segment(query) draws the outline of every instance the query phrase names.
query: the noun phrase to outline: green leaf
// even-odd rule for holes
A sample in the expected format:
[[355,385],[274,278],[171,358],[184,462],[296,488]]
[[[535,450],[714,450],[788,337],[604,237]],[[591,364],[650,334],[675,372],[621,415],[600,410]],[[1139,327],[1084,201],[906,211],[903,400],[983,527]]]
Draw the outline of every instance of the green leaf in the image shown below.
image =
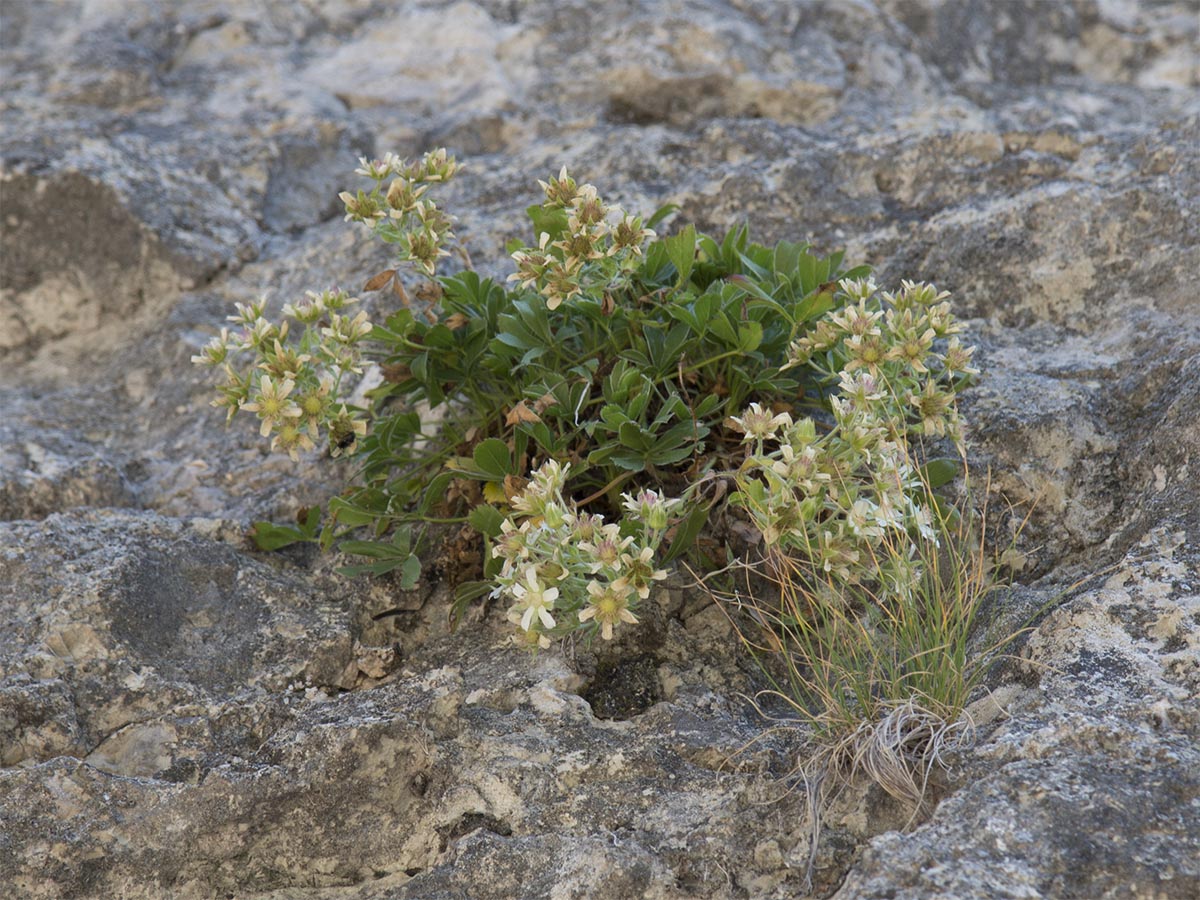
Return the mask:
[[671,203],[667,203],[657,209],[645,223],[645,227],[653,229],[667,217],[680,209],[679,204]]
[[457,629],[467,608],[474,601],[489,594],[495,586],[489,581],[469,581],[461,584],[456,588],[454,598],[449,615],[449,627],[452,632]]
[[873,268],[868,265],[860,265],[850,269],[845,272],[840,274],[839,278],[851,280],[864,278],[871,274]]
[[936,489],[950,483],[960,474],[961,468],[956,460],[948,458],[939,458],[926,463],[921,469],[922,480],[930,490]]
[[501,532],[501,527],[505,517],[494,507],[489,504],[480,504],[473,509],[468,517],[469,524],[482,534],[489,538],[496,538]]
[[773,268],[775,272],[780,275],[790,276],[796,274],[800,255],[809,249],[807,244],[782,241],[775,248]]
[[401,569],[401,589],[410,590],[416,586],[421,567],[419,558],[414,554],[410,553],[406,555],[386,558],[373,563],[343,566],[336,569],[337,573],[352,577],[367,574],[385,574],[398,568]]
[[650,450],[654,445],[652,439],[648,437],[639,425],[635,422],[630,421],[621,425],[618,431],[618,437],[621,444],[632,449],[644,451]]
[[668,255],[678,274],[677,287],[681,287],[688,282],[695,262],[696,250],[696,231],[694,225],[690,224],[678,234],[664,240]]
[[819,293],[814,292],[806,296],[800,303],[796,305],[794,317],[796,323],[810,321],[824,314],[834,307],[834,297],[829,291]]
[[760,280],[766,280],[770,278],[771,272],[766,268],[758,264],[747,253],[739,253],[739,259],[741,260],[743,267]]
[[416,588],[422,568],[420,560],[415,554],[410,554],[408,558],[401,564],[401,572],[400,587],[404,590],[411,590]]
[[540,205],[535,205],[527,208],[526,212],[532,222],[535,234],[535,246],[543,233],[549,234],[551,241],[557,240],[568,230],[568,213],[562,208],[547,208]]
[[334,497],[329,504],[329,509],[332,517],[338,524],[349,527],[356,527],[373,524],[379,518],[381,511],[372,510],[364,506],[359,499],[363,492],[357,492],[352,500],[345,497]]
[[271,552],[296,543],[312,542],[317,540],[319,531],[317,527],[320,517],[320,509],[314,507],[308,511],[306,518],[299,526],[279,525],[265,521],[254,522],[250,534],[259,550]]
[[417,510],[420,515],[429,515],[435,505],[445,499],[447,489],[459,473],[452,471],[442,471],[430,480]]
[[401,589],[409,590],[416,586],[421,568],[419,559],[411,550],[411,535],[407,526],[396,530],[390,541],[369,541],[349,540],[340,542],[337,547],[341,552],[376,560],[370,563],[338,567],[337,572],[350,576],[365,574],[382,574],[401,569]]
[[502,441],[496,438],[489,438],[476,445],[473,452],[473,460],[481,472],[499,479],[509,474],[513,474],[513,463],[508,446]]
[[671,562],[692,546],[708,521],[710,510],[709,506],[704,504],[696,504],[675,528],[674,535],[667,551],[662,560],[664,564]]
[[762,342],[763,334],[763,328],[761,324],[752,320],[740,324],[738,330],[738,344],[743,352],[749,353],[757,349]]

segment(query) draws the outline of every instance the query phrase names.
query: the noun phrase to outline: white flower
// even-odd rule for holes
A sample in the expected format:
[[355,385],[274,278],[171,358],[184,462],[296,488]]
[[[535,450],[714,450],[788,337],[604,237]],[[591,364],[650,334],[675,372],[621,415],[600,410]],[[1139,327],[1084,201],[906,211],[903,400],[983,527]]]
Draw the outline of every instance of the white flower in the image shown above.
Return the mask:
[[295,420],[301,418],[302,412],[295,403],[287,399],[296,385],[291,379],[284,379],[277,385],[272,382],[270,376],[265,375],[260,379],[258,396],[254,402],[243,404],[241,408],[247,411],[256,412],[262,421],[260,432],[263,437],[268,436],[278,421],[285,420]]
[[653,530],[660,531],[666,528],[672,511],[682,503],[682,498],[666,498],[652,490],[643,490],[635,496],[623,493],[623,507],[626,511]]
[[882,532],[877,520],[877,507],[864,497],[853,502],[846,514],[846,519],[852,532],[859,537],[879,537]]
[[634,541],[632,537],[621,538],[619,525],[612,523],[601,526],[593,541],[579,542],[578,549],[592,557],[591,567],[594,574],[605,567],[614,571],[619,569],[622,552]]
[[789,427],[793,424],[791,417],[787,412],[774,415],[757,403],[751,403],[749,407],[741,417],[730,417],[726,422],[727,427],[745,434],[744,441],[757,440],[776,439],[776,433],[780,427]]
[[930,508],[926,506],[922,506],[915,508],[912,512],[912,519],[922,537],[934,542],[935,545],[940,546],[936,532],[933,526],[932,514]]
[[369,160],[365,157],[359,157],[360,166],[355,170],[355,174],[377,180],[382,180],[402,167],[402,161],[396,157],[394,153],[387,152],[382,160]]
[[594,581],[588,583],[587,589],[592,598],[589,606],[579,613],[580,623],[593,619],[600,625],[602,639],[611,641],[614,626],[620,622],[637,624],[639,620],[628,608],[633,587],[625,578],[619,578],[605,587]]
[[549,459],[532,474],[532,480],[539,485],[540,489],[548,494],[561,491],[565,485],[570,468],[570,463],[562,464],[554,459]]
[[840,289],[854,299],[861,302],[867,300],[876,293],[878,289],[876,284],[872,278],[869,277],[865,279],[852,279],[854,280],[842,279],[839,283]]
[[547,588],[541,584],[535,567],[531,566],[525,570],[525,585],[519,581],[513,585],[512,590],[517,602],[514,604],[513,611],[521,613],[519,624],[523,630],[529,631],[536,616],[544,628],[553,628],[556,622],[550,612],[560,592],[556,587]]

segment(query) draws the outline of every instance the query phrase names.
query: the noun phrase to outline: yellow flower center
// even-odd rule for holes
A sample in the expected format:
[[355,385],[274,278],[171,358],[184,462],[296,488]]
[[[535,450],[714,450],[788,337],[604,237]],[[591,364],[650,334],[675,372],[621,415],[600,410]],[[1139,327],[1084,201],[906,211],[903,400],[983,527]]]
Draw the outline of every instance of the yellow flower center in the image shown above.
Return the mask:
[[606,594],[597,601],[596,606],[598,613],[597,618],[601,620],[614,620],[618,617],[623,605],[619,598],[612,594]]

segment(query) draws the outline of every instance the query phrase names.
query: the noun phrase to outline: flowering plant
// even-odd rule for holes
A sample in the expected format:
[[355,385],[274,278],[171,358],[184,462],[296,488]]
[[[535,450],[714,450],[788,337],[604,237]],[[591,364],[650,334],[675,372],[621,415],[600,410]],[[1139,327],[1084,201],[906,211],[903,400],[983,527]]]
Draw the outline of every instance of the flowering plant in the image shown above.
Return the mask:
[[649,598],[652,584],[667,577],[667,571],[654,568],[654,560],[678,500],[665,499],[652,490],[623,495],[623,519],[609,524],[602,515],[581,513],[562,497],[568,468],[551,459],[536,470],[522,492],[512,500],[513,513],[504,520],[491,553],[503,562],[492,595],[512,600],[508,619],[522,629],[521,642],[548,648],[551,637],[561,637],[576,631],[610,640],[619,623],[637,624],[637,604]]
[[[401,571],[405,587],[415,585],[420,571],[410,528],[435,522],[468,522],[483,539],[482,579],[459,583],[454,615],[485,593],[506,600],[521,642],[535,647],[577,630],[608,640],[621,625],[631,625],[670,561],[695,549],[696,538],[719,509],[740,509],[768,546],[811,555],[815,566],[848,582],[860,577],[861,546],[888,530],[920,530],[928,517],[912,489],[921,468],[903,455],[912,434],[963,441],[953,397],[975,374],[942,293],[908,282],[896,296],[877,292],[865,266],[844,270],[840,253],[820,257],[796,242],[756,245],[743,225],[718,241],[687,226],[664,238],[658,233],[674,206],[644,217],[618,207],[564,169],[541,184],[541,201],[527,208],[534,240],[507,246],[515,268],[506,287],[466,268],[439,276],[454,247],[453,220],[430,195],[461,171],[455,159],[440,149],[417,161],[363,159],[357,173],[373,183],[369,190],[341,194],[347,216],[395,251],[397,263],[365,281],[367,292],[391,287],[399,307],[374,324],[339,312],[352,298],[334,290],[283,312],[305,328],[299,336],[266,320],[263,304],[239,311],[243,337],[220,336],[199,358],[227,373],[217,405],[256,414],[275,448],[297,454],[327,429],[332,453],[354,450],[359,481],[331,502],[323,529],[312,514],[299,527],[258,524],[256,537],[264,548],[315,538],[371,560],[354,571]],[[338,400],[345,375],[361,372],[363,341],[383,376],[362,411]],[[411,298],[403,283],[404,265],[424,280]],[[254,365],[238,371],[228,358],[248,350]]]

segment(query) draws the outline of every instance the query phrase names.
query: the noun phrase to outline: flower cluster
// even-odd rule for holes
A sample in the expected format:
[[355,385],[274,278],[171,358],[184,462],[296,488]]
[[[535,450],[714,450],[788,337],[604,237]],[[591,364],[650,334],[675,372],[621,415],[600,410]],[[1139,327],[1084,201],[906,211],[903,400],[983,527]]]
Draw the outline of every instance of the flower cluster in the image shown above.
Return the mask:
[[[366,433],[366,421],[338,400],[341,381],[348,374],[362,374],[360,342],[372,329],[364,311],[351,316],[343,310],[358,300],[337,289],[318,293],[309,292],[304,302],[284,305],[282,324],[276,324],[265,316],[266,298],[250,304],[237,304],[237,314],[228,319],[241,329],[235,334],[225,327],[191,361],[196,364],[221,369],[225,379],[211,405],[228,410],[227,422],[239,411],[254,413],[261,422],[261,435],[272,438],[271,449],[285,451],[295,460],[301,450],[311,450],[325,429],[332,456],[354,451],[357,439]],[[235,368],[234,359],[244,353],[254,358],[248,368]],[[300,335],[293,339],[291,328],[293,322],[301,326]]]
[[593,296],[606,294],[626,283],[643,252],[643,245],[655,237],[655,232],[644,226],[642,218],[605,204],[592,184],[578,185],[563,166],[558,177],[539,182],[547,198],[541,207],[551,214],[558,211],[560,220],[556,236],[545,230],[540,234],[537,248],[524,247],[511,254],[518,270],[507,279],[518,282],[522,288],[536,288],[546,299],[547,308],[554,310],[565,301],[582,294]]
[[515,641],[530,648],[548,648],[551,640],[578,631],[610,641],[618,624],[636,624],[638,604],[649,598],[652,584],[665,578],[667,573],[654,567],[654,558],[680,500],[667,499],[650,490],[624,496],[624,517],[621,523],[607,523],[602,516],[582,513],[564,501],[562,492],[570,467],[551,459],[534,472],[522,492],[510,500],[514,513],[505,520],[491,552],[503,562],[492,595],[512,601],[507,618],[522,630]]
[[957,335],[963,330],[951,311],[947,292],[939,292],[932,285],[903,281],[899,293],[880,292],[872,279],[841,281],[838,286],[850,302],[822,318],[810,332],[791,344],[788,363],[783,367],[807,366],[835,382],[851,372],[868,375],[883,408],[877,410],[881,418],[892,423],[904,423],[909,433],[950,438],[962,453],[963,433],[956,406],[956,395],[980,373],[970,364],[975,347],[964,347]]
[[788,412],[775,413],[756,404],[726,424],[743,435],[750,451],[737,476],[738,489],[731,501],[745,508],[768,548],[797,559],[808,569],[811,581],[850,584],[866,579],[884,583],[893,593],[904,596],[921,577],[916,554],[891,552],[900,546],[913,550],[917,539],[937,541],[928,487],[909,440],[920,435],[949,436],[961,449],[963,436],[955,394],[977,372],[968,365],[974,348],[963,348],[955,336],[939,353],[934,341],[962,330],[934,288],[905,282],[899,296],[881,295],[888,305],[884,308],[871,281],[853,281],[840,284],[852,302],[821,319],[810,334],[793,344],[789,365],[810,365],[836,380],[836,390],[830,398],[832,422],[820,430],[811,417],[794,421]]
[[[388,152],[381,161],[360,158],[360,166],[354,173],[375,181],[371,191],[343,192],[339,195],[346,209],[345,220],[368,224],[383,241],[398,245],[401,260],[415,264],[431,277],[435,274],[438,259],[450,255],[444,245],[453,240],[452,219],[425,196],[431,186],[449,181],[461,168],[444,148],[424,154],[420,161],[408,162]],[[384,189],[384,183],[390,177],[392,182]]]

